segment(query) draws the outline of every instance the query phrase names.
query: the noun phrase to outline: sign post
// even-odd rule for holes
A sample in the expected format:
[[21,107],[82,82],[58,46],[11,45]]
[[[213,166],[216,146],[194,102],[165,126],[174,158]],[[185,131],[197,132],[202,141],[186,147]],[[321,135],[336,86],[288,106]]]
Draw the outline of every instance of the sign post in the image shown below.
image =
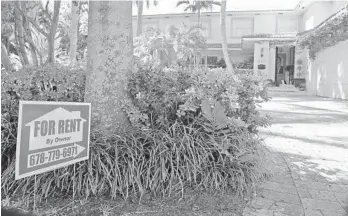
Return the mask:
[[89,155],[89,143],[91,107],[90,103],[60,102],[30,101],[20,101],[19,106],[18,132],[17,137],[16,162],[16,180],[26,177],[46,172],[76,163],[88,159]]

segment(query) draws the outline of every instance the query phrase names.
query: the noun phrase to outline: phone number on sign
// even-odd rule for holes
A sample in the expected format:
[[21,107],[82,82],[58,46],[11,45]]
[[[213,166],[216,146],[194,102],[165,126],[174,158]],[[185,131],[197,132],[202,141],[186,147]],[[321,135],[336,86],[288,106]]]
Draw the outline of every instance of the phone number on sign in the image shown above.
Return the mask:
[[58,149],[50,150],[38,153],[32,154],[28,156],[28,161],[29,167],[31,167],[48,163],[64,159],[69,158],[73,156],[77,155],[77,146],[71,146],[67,147]]

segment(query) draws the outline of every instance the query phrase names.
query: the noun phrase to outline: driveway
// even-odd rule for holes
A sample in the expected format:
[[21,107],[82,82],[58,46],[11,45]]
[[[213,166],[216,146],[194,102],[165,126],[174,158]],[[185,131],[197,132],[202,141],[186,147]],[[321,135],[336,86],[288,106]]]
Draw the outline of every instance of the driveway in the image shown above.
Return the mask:
[[278,215],[309,216],[348,216],[348,101],[341,101],[301,95],[285,96],[280,95],[274,96],[271,101],[262,106],[261,112],[273,116],[272,126],[261,130],[261,135],[265,140],[265,145],[271,149],[273,158],[269,165],[272,169],[273,175],[269,180],[261,185],[260,190],[250,205],[244,212],[245,216],[253,215],[257,216],[268,215],[274,216]]

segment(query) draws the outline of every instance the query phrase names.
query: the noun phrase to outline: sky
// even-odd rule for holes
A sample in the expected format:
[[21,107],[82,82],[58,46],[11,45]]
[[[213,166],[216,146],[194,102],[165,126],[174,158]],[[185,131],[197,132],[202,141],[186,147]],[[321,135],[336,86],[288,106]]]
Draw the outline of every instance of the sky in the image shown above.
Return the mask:
[[[294,9],[296,5],[301,1],[299,0],[227,0],[227,11],[238,10],[253,10],[274,9],[272,10],[281,9]],[[178,0],[158,0],[158,4],[156,7],[151,4],[149,10],[144,6],[144,15],[164,14],[179,13],[184,13],[184,6],[180,7],[176,7],[176,6]],[[133,15],[137,15],[136,5],[133,9]],[[221,8],[217,7],[212,11],[219,11]]]

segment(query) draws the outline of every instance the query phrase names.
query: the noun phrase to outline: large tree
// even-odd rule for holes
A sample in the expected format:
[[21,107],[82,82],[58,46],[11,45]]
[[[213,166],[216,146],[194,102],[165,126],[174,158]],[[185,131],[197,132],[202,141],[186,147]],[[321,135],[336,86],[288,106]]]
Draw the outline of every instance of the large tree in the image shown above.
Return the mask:
[[85,100],[92,103],[92,119],[95,124],[99,124],[107,130],[119,132],[123,131],[128,124],[128,118],[122,109],[124,101],[128,98],[126,87],[128,80],[128,76],[132,69],[133,58],[132,17],[132,1],[90,1],[89,9],[87,55],[87,79]]
[[79,20],[78,15],[78,2],[73,0],[72,2],[71,0],[71,15],[72,21],[71,19],[70,34],[70,49],[69,53],[70,57],[70,64],[73,65],[76,63],[77,48],[78,32],[78,24]]
[[55,62],[54,53],[54,48],[55,38],[57,30],[59,17],[60,6],[61,4],[61,0],[55,0],[53,3],[53,14],[52,16],[48,10],[48,6],[49,2],[48,0],[45,7],[43,7],[41,3],[40,13],[44,16],[40,16],[40,20],[37,20],[27,15],[25,9],[22,9],[19,4],[15,4],[16,8],[16,11],[20,12],[24,18],[25,19],[31,23],[36,30],[46,37],[48,45],[48,55],[47,62],[49,63],[53,63]]
[[221,0],[221,5],[220,20],[221,36],[222,42],[221,40],[222,48],[222,49],[226,65],[228,73],[234,73],[234,70],[232,65],[231,60],[228,53],[228,45],[226,35],[226,0]]
[[29,64],[29,60],[25,46],[24,34],[23,25],[23,17],[21,12],[22,6],[20,1],[15,1],[15,34],[17,38],[18,41],[20,54],[22,59],[23,59],[23,63],[24,65],[28,65]]
[[[141,35],[142,31],[142,26],[143,28],[142,24],[143,24],[142,20],[144,4],[144,0],[136,0],[137,8],[138,6],[137,23],[137,30],[136,35],[139,36]],[[148,9],[150,6],[150,0],[146,0],[146,5]],[[158,1],[157,0],[153,0],[153,5],[156,6],[158,5]]]

